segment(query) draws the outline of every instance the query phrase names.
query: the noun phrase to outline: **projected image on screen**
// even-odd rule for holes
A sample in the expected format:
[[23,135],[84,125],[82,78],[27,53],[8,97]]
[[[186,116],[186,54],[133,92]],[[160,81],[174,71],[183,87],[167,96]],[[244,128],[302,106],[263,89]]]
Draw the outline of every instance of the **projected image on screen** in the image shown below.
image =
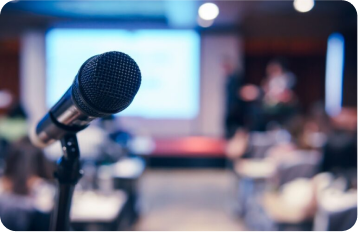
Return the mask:
[[110,51],[121,51],[131,56],[139,65],[142,75],[142,83],[139,91],[132,104],[119,115],[148,118],[189,119],[193,118],[198,114],[199,108],[199,37],[196,32],[189,30],[139,30],[133,31],[109,29],[52,29],[46,35],[47,82],[47,103],[49,107],[55,104],[72,83],[81,65],[91,56]]

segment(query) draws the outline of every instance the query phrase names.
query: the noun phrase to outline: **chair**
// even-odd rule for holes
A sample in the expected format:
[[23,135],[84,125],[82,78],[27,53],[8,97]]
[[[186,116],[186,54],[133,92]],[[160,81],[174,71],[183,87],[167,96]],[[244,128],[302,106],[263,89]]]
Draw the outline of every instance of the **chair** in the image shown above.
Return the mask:
[[292,159],[285,161],[278,165],[277,173],[278,183],[279,186],[283,186],[285,184],[298,178],[311,178],[315,176],[318,172],[321,159],[321,153],[314,151],[310,151],[298,150],[300,151],[295,151],[291,153]]
[[318,209],[315,216],[314,223],[314,230],[337,231],[342,231],[347,230],[352,227],[355,223],[357,219],[357,191],[352,189],[347,191],[331,186],[330,188],[323,190],[320,194],[318,198]]
[[49,230],[50,222],[50,212],[43,212],[39,210],[35,207],[34,202],[28,197],[5,193],[1,193],[0,200],[0,213],[1,221],[5,227],[11,230],[16,231],[26,231],[30,230],[39,231]]
[[312,182],[312,178],[318,173],[321,156],[319,152],[311,151],[296,151],[289,157],[293,158],[286,160],[278,165],[276,177],[278,191],[266,192],[263,196],[263,201],[262,206],[264,210],[269,216],[276,227],[277,230],[311,230],[313,226],[313,216],[312,207],[314,199],[314,194]]

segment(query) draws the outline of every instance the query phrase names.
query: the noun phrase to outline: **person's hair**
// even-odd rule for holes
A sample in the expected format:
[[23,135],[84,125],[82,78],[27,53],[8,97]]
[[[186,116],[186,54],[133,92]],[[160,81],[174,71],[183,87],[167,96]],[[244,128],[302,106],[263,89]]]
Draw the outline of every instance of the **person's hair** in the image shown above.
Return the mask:
[[289,65],[287,59],[286,59],[282,57],[277,57],[273,58],[272,60],[270,60],[268,64],[276,64],[280,65],[283,71],[287,71],[289,67],[288,67]]
[[27,119],[27,115],[24,109],[20,103],[18,102],[14,104],[10,107],[8,114],[8,117],[11,118],[18,118]]
[[6,164],[4,172],[4,176],[10,183],[12,193],[23,195],[27,195],[30,191],[28,184],[29,178],[35,176],[46,179],[52,179],[51,174],[52,168],[50,163],[43,154],[42,150],[33,146],[30,141],[29,138],[25,137],[11,145],[6,158]]

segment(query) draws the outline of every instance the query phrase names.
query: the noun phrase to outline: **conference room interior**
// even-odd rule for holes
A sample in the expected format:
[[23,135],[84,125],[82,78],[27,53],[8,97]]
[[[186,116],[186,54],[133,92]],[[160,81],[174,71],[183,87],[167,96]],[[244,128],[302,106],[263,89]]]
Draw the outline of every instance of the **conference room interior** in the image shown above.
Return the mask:
[[57,182],[53,174],[62,151],[59,141],[43,149],[33,146],[27,135],[70,86],[82,64],[92,56],[111,51],[125,52],[136,61],[141,71],[142,79],[141,86],[131,105],[120,113],[94,120],[89,127],[77,134],[79,144],[83,174],[74,191],[70,214],[71,230],[142,230],[146,231],[191,230],[346,230],[353,226],[357,218],[357,11],[349,2],[303,0],[283,1],[67,1],[13,1],[4,5],[0,17],[0,218],[5,227],[12,230],[49,230],[51,215],[55,208]]

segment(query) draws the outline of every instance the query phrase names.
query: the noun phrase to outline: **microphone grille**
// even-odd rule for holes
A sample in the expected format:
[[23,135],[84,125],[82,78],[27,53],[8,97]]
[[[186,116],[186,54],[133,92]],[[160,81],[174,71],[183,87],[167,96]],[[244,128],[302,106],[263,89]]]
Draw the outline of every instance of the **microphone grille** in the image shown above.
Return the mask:
[[79,107],[88,114],[95,117],[117,113],[129,106],[139,89],[141,82],[141,74],[138,66],[132,58],[124,53],[113,51],[92,57],[83,64],[73,86],[74,88],[73,95]]

